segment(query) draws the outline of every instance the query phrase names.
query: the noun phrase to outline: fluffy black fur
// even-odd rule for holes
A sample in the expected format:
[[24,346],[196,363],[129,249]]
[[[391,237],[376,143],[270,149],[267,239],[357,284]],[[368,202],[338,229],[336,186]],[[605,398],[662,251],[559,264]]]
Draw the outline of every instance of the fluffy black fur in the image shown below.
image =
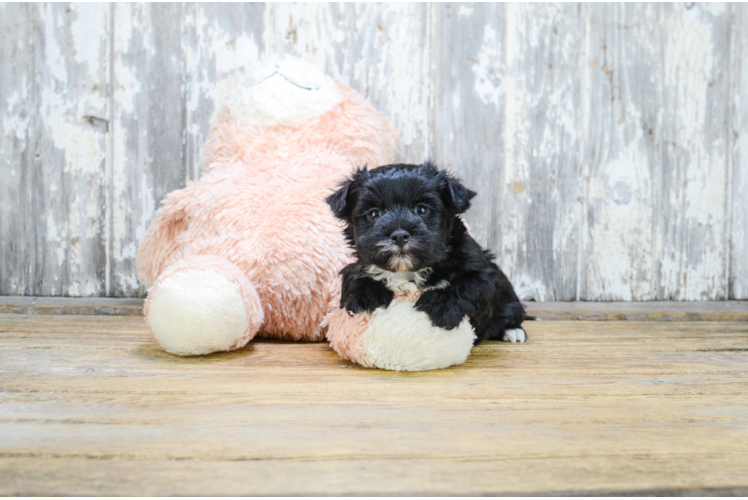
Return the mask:
[[387,165],[370,170],[363,168],[358,170],[348,179],[327,200],[335,215],[346,223],[345,235],[355,250],[358,261],[344,268],[341,305],[354,314],[389,305],[394,293],[370,272],[376,268],[391,272],[419,272],[426,279],[421,288],[426,290],[416,303],[416,308],[428,314],[434,325],[449,329],[457,327],[464,316],[468,316],[477,336],[476,343],[486,340],[503,340],[505,330],[519,328],[523,320],[529,319],[510,282],[495,263],[492,253],[485,250],[470,236],[458,215],[466,211],[476,193],[466,188],[458,179],[427,162],[422,165]]

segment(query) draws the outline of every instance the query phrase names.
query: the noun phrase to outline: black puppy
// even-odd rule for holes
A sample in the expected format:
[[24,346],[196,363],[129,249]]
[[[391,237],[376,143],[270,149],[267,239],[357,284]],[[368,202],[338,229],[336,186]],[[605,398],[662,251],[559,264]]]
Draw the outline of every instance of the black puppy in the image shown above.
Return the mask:
[[365,168],[357,170],[327,201],[336,216],[346,222],[345,235],[355,250],[358,261],[344,268],[341,305],[351,313],[370,312],[391,302],[394,290],[404,282],[412,282],[425,291],[414,306],[428,315],[435,326],[452,330],[467,314],[476,334],[476,344],[484,340],[527,341],[527,336],[520,326],[523,320],[529,319],[510,282],[494,262],[494,256],[483,248],[470,236],[458,215],[466,211],[476,193],[468,189],[456,178],[440,170],[429,161],[421,165],[388,165],[369,170]]

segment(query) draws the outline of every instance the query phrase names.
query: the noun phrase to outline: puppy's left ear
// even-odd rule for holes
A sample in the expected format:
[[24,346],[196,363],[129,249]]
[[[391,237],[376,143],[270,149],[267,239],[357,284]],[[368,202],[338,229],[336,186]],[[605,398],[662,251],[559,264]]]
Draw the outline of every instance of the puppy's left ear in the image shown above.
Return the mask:
[[477,194],[477,193],[465,187],[460,180],[447,174],[447,185],[450,201],[457,213],[464,213],[470,206],[470,202]]

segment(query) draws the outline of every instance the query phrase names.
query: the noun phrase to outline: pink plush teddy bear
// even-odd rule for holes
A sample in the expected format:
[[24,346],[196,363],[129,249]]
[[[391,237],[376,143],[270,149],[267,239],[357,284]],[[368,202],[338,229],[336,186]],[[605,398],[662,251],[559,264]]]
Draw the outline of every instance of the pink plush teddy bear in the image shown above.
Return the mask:
[[224,86],[216,119],[206,142],[202,178],[168,195],[138,250],[138,277],[150,285],[144,311],[149,328],[162,349],[177,355],[196,355],[241,348],[257,334],[267,338],[312,341],[324,340],[323,318],[340,305],[340,270],[351,261],[351,251],[325,200],[344,176],[357,166],[391,164],[399,141],[390,123],[356,92],[330,79],[314,67],[293,59],[263,65],[246,76],[234,78]]
[[354,91],[327,78],[315,68],[296,59],[261,66],[249,76],[230,79],[219,92],[218,116],[205,145],[204,174],[199,180],[168,195],[147,233],[138,252],[138,276],[151,285],[145,305],[146,322],[161,348],[176,355],[197,355],[242,348],[257,334],[267,338],[307,341],[327,340],[340,356],[368,367],[413,371],[443,368],[464,362],[470,353],[475,336],[467,318],[453,331],[433,327],[427,315],[412,307],[420,294],[406,275],[391,305],[369,314],[351,315],[339,308],[341,283],[339,271],[352,260],[352,252],[343,235],[342,228],[325,201],[347,174],[360,165],[378,166],[392,162],[399,139],[390,124]]

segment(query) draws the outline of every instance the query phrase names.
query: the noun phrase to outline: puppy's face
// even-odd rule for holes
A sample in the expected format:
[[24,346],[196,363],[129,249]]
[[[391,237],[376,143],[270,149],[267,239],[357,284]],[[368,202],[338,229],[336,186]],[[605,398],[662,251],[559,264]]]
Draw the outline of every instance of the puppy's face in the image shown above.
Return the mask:
[[429,162],[423,165],[392,165],[380,167],[369,171],[365,169],[359,170],[349,179],[327,200],[336,216],[347,222],[346,235],[354,246],[362,264],[373,265],[388,271],[417,271],[441,261],[446,257],[448,237],[452,222],[456,215],[465,211],[475,193],[467,189],[455,178],[439,170]]

